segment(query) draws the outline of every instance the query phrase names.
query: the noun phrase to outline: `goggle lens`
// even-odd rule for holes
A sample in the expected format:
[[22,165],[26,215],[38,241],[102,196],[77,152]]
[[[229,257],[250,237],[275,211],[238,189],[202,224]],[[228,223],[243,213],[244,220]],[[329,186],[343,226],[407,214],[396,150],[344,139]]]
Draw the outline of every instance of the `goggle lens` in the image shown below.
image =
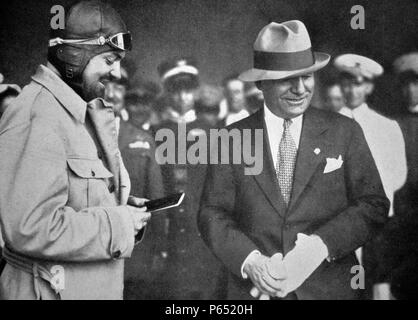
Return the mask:
[[129,32],[127,33],[120,33],[110,37],[109,40],[110,43],[115,47],[121,50],[125,50],[130,51],[132,48],[132,38],[130,33]]

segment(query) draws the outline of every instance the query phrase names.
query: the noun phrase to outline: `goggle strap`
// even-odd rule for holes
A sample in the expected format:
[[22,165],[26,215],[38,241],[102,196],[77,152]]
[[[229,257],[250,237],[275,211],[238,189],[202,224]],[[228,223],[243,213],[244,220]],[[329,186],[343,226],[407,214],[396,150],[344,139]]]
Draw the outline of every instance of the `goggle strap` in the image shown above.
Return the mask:
[[[113,42],[112,43],[112,39],[116,38],[117,39],[121,36],[122,36],[122,40],[124,34],[120,33],[106,38],[103,36],[98,37],[100,38],[88,39],[63,39],[58,37],[53,39],[49,39],[49,47],[52,47],[61,44],[73,44],[94,45],[103,45],[108,44],[112,46],[116,47],[122,50],[126,50],[126,48],[122,48],[118,46]],[[123,45],[125,46],[125,42]]]
[[61,44],[76,44],[95,45],[102,45],[106,43],[100,43],[99,40],[101,38],[93,39],[69,39],[55,38],[49,40],[49,47],[52,47]]

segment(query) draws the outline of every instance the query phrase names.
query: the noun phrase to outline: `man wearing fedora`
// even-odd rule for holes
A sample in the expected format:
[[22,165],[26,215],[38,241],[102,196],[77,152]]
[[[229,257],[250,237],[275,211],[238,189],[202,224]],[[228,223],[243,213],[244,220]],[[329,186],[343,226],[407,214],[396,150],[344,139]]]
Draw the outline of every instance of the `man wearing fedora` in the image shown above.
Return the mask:
[[[254,44],[254,68],[241,74],[240,78],[245,81],[254,81],[263,92],[265,104],[262,110],[226,128],[233,129],[262,129],[264,133],[263,152],[263,169],[260,175],[246,175],[244,164],[215,164],[209,166],[198,222],[199,228],[206,243],[229,270],[228,299],[250,299],[253,287],[272,298],[301,299],[359,299],[362,291],[352,284],[352,268],[358,264],[354,251],[368,241],[385,223],[389,205],[379,175],[361,129],[355,122],[343,116],[309,107],[315,84],[313,73],[327,65],[330,59],[329,55],[312,51],[310,39],[304,23],[297,21],[289,21],[282,23],[270,23],[261,30]],[[283,259],[274,259],[269,257],[281,257],[277,253],[283,254]]]

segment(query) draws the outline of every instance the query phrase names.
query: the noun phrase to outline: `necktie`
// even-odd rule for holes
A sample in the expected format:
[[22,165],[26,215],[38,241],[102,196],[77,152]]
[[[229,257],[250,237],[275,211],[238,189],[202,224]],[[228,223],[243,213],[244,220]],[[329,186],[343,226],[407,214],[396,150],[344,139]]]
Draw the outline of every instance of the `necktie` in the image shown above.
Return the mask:
[[291,135],[290,131],[290,127],[293,122],[289,119],[285,119],[284,124],[284,128],[282,137],[279,146],[277,163],[276,168],[276,172],[279,184],[280,189],[286,205],[288,205],[290,200],[292,189],[293,179],[293,175],[296,161],[297,151],[296,145]]

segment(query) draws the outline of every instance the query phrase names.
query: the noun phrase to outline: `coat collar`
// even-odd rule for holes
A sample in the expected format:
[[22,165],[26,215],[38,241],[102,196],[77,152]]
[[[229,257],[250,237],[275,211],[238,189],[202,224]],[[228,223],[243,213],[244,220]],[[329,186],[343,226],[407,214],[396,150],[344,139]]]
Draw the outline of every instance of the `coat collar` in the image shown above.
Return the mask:
[[323,139],[322,134],[327,131],[329,125],[324,117],[320,117],[317,110],[313,110],[310,106],[304,114],[300,144],[299,145],[293,181],[292,196],[287,210],[284,203],[277,180],[269,145],[267,132],[264,121],[264,113],[262,109],[247,119],[250,129],[264,129],[263,158],[263,169],[261,173],[253,176],[256,181],[265,194],[269,201],[280,215],[284,217],[289,214],[297,202],[318,166],[323,161],[323,156],[315,153],[315,149],[320,148],[324,150],[329,148],[327,141]]
[[54,96],[68,111],[75,119],[84,124],[85,120],[87,104],[77,93],[62,80],[60,76],[49,68],[41,64],[38,68],[36,73],[32,77],[33,80],[41,85],[51,92]]
[[[305,113],[302,129],[300,144],[299,146],[293,180],[292,194],[288,209],[288,215],[294,207],[306,187],[310,181],[319,164],[323,162],[323,156],[330,147],[328,140],[323,137],[323,135],[328,129],[330,124],[327,122],[325,117],[320,116],[320,111],[316,110],[312,107],[309,107]],[[315,150],[322,150],[324,151],[320,153],[316,153]]]
[[88,105],[87,111],[91,120],[95,136],[96,136],[101,147],[104,153],[106,162],[108,167],[114,176],[113,178],[117,194],[119,194],[120,188],[120,154],[118,146],[118,137],[115,118],[112,106],[103,99],[98,98],[89,102]]
[[[244,120],[244,121],[248,121],[248,128],[253,130],[258,129],[263,129],[263,169],[260,174],[254,174],[252,176],[263,192],[270,203],[281,216],[284,217],[286,212],[286,208],[285,203],[281,194],[277,179],[269,144],[267,130],[264,119],[264,112],[262,108],[260,110]],[[255,139],[252,139],[252,148],[255,149]]]

